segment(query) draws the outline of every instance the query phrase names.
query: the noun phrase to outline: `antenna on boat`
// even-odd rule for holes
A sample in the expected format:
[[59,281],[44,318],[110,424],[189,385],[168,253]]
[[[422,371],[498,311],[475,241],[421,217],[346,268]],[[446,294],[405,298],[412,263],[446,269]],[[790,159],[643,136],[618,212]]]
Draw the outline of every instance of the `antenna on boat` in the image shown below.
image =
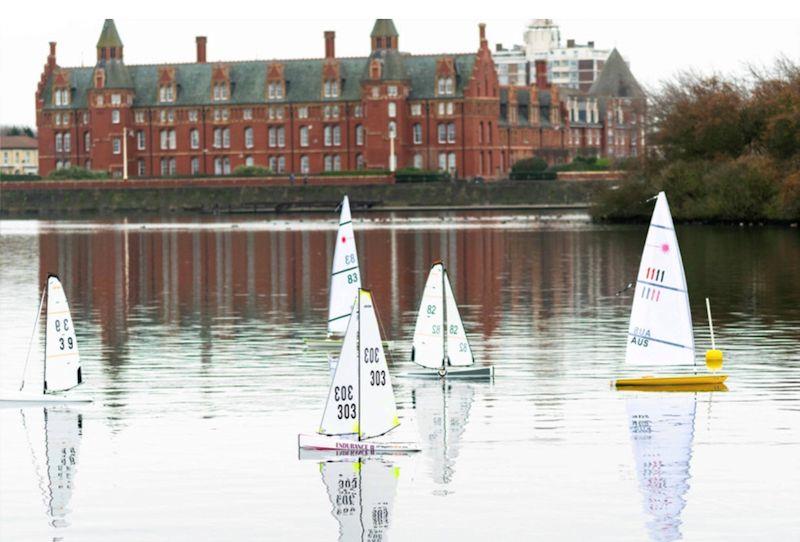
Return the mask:
[[717,371],[722,368],[723,362],[723,354],[720,350],[716,350],[714,331],[709,298],[706,298],[706,306],[711,339],[712,349],[707,351],[705,356],[707,368],[713,372]]

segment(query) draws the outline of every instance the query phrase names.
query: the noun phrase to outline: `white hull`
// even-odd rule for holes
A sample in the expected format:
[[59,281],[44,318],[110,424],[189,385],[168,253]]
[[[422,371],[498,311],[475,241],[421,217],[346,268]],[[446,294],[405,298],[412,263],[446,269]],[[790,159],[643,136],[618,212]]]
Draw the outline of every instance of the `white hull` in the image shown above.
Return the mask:
[[298,446],[300,459],[317,459],[321,457],[338,456],[336,457],[405,454],[419,452],[420,448],[417,443],[403,442],[391,442],[376,440],[369,440],[361,441],[334,436],[315,434],[299,434],[298,439]]
[[94,402],[89,396],[76,394],[63,395],[59,394],[36,394],[16,392],[4,392],[0,394],[0,407],[36,406],[38,405],[61,404],[86,404]]
[[437,370],[429,369],[405,372],[397,376],[407,378],[432,379],[437,379],[441,378],[450,379],[492,379],[494,376],[494,366],[486,367],[452,367],[448,368],[444,376],[440,376]]

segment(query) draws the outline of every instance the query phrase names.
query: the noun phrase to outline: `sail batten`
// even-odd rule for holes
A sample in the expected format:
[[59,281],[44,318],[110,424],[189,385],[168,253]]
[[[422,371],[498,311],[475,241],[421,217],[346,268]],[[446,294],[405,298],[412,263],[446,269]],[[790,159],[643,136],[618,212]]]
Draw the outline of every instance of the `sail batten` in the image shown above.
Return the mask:
[[361,278],[348,197],[344,196],[342,203],[338,229],[336,238],[330,278],[329,306],[328,315],[328,335],[341,335],[345,332],[347,324],[346,318],[350,313],[353,301],[361,285]]
[[683,265],[671,215],[665,194],[661,191],[657,197],[642,255],[633,298],[629,328],[627,335],[626,364],[659,366],[670,365],[692,365],[694,361],[694,342],[688,294]]

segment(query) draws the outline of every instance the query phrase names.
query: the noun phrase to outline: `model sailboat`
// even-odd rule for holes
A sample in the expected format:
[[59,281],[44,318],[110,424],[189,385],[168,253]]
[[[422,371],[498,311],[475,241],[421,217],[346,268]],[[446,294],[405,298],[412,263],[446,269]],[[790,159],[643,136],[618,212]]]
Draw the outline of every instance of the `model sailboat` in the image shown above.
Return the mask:
[[494,375],[493,367],[473,367],[474,359],[463,325],[444,264],[436,261],[430,270],[418,312],[413,341],[411,360],[429,370],[408,372],[403,375],[407,377],[430,378],[446,377],[451,378],[490,378]]
[[71,403],[92,402],[88,397],[62,393],[74,388],[82,383],[82,376],[79,351],[72,318],[62,285],[57,276],[49,274],[42,296],[34,325],[34,335],[37,328],[40,315],[44,305],[46,317],[45,340],[45,353],[43,358],[39,358],[29,366],[30,346],[23,371],[23,378],[18,392],[0,394],[0,403]]
[[339,524],[339,541],[344,542],[358,540],[380,542],[385,542],[391,523],[393,511],[393,504],[401,468],[391,463],[375,458],[366,459],[360,458],[354,460],[321,462],[320,469],[332,506],[332,513]]
[[299,449],[332,452],[340,454],[365,455],[387,453],[401,453],[419,451],[413,444],[375,440],[399,426],[399,422],[391,380],[381,340],[379,326],[371,292],[360,288],[348,323],[330,388],[318,434],[301,434],[298,438]]
[[[689,300],[683,266],[672,219],[665,194],[661,191],[657,197],[642,256],[636,284],[627,340],[626,363],[634,365],[694,367],[695,350]],[[640,378],[622,379],[616,381],[616,387],[641,386],[705,386],[722,384],[728,376],[720,374],[693,374],[682,376],[648,376]]]

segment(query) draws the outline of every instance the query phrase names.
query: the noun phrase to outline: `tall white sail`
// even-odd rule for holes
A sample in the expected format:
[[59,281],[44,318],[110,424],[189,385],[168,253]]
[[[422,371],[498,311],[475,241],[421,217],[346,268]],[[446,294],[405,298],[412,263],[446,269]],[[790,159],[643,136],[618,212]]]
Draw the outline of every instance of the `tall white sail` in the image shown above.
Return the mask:
[[358,434],[359,394],[359,365],[358,344],[359,324],[358,309],[356,305],[349,318],[338,361],[331,383],[328,397],[324,411],[319,433],[329,435]]
[[341,335],[346,331],[347,319],[352,309],[352,303],[361,285],[361,278],[351,217],[348,197],[344,196],[342,203],[338,230],[335,245],[330,284],[328,320],[328,334]]
[[450,365],[457,366],[467,366],[472,365],[474,361],[472,353],[463,325],[458,307],[454,297],[448,274],[445,270],[444,277],[444,289],[446,306],[447,346],[447,350],[446,354]]
[[633,398],[626,401],[637,476],[641,490],[644,510],[648,517],[647,527],[652,541],[665,542],[682,539],[680,528],[681,522],[680,516],[686,504],[685,494],[688,490],[690,460],[692,452],[696,400],[694,396],[676,395],[671,397],[647,398]]
[[364,540],[374,542],[384,542],[388,540],[387,533],[391,523],[393,504],[399,476],[399,468],[390,463],[375,459],[361,459],[363,460],[320,463],[320,469],[332,506],[332,514],[339,524],[340,541]]
[[58,278],[50,275],[47,282],[46,331],[44,389],[47,392],[68,390],[80,384],[82,380],[79,351],[72,319],[62,285]]
[[455,469],[455,463],[460,451],[461,438],[466,428],[475,391],[472,384],[450,380],[444,380],[440,382],[430,382],[416,387],[412,392],[412,396],[418,427],[427,457],[430,461],[433,481],[437,484],[448,485],[452,480]]
[[48,493],[45,497],[47,501],[51,524],[55,527],[67,526],[68,505],[72,496],[78,460],[78,454],[82,428],[82,415],[68,409],[56,408],[45,408],[46,449],[48,476]]
[[444,267],[442,263],[438,262],[431,267],[420,304],[413,337],[412,360],[423,367],[434,369],[438,369],[444,366],[444,312],[443,279]]
[[626,363],[654,365],[688,365],[694,362],[694,344],[689,301],[683,266],[672,219],[664,192],[659,192],[645,243],[637,279],[627,341]]
[[359,309],[360,333],[359,337],[361,410],[359,414],[360,438],[368,438],[381,435],[399,425],[394,394],[388,367],[382,344],[378,321],[371,292],[364,290],[359,290]]

